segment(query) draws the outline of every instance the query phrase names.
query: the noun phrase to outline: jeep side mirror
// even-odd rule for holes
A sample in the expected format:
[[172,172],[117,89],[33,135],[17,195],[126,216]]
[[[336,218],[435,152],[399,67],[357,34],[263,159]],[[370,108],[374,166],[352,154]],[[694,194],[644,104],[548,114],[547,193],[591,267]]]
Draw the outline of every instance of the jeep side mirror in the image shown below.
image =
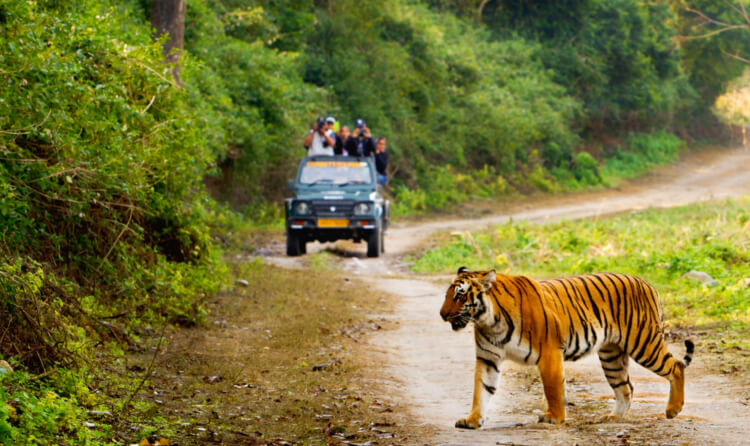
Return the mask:
[[292,179],[288,180],[287,181],[287,189],[290,191],[294,191],[295,187],[295,180],[290,180]]

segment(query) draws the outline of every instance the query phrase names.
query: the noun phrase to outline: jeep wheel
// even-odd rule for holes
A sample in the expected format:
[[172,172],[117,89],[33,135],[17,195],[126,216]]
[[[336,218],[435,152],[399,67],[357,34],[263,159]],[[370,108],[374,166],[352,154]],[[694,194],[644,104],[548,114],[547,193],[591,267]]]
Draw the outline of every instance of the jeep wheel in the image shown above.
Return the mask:
[[380,255],[382,247],[382,230],[379,226],[368,236],[367,243],[367,257],[377,257]]
[[380,252],[383,253],[385,252],[385,230],[381,229],[381,241]]
[[299,236],[291,232],[288,232],[286,242],[286,252],[288,256],[298,256],[306,251],[304,242],[301,241]]

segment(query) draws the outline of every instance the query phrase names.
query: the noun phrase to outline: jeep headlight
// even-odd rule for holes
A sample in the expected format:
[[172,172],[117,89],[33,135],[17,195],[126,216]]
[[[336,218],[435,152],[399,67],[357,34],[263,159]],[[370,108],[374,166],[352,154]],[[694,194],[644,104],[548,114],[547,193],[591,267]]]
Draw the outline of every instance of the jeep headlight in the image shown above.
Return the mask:
[[371,205],[368,203],[359,203],[355,205],[354,210],[354,214],[357,215],[363,215],[370,214],[371,212]]
[[308,203],[304,202],[297,202],[295,205],[295,212],[299,215],[306,215],[310,213],[310,206]]

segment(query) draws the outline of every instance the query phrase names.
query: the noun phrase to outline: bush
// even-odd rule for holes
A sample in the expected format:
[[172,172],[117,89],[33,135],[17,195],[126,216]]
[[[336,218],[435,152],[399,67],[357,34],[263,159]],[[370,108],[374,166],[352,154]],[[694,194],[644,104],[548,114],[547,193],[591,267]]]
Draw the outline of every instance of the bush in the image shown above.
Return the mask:
[[540,191],[549,193],[558,191],[559,189],[557,183],[552,179],[550,177],[548,173],[542,166],[538,165],[531,170],[527,177],[528,183]]
[[95,0],[77,0],[73,2],[5,2],[2,7],[5,22],[0,30],[0,59],[5,73],[0,91],[0,201],[0,255],[7,259],[0,263],[0,316],[18,337],[0,346],[0,354],[14,354],[43,346],[32,355],[19,355],[32,368],[66,359],[82,336],[107,333],[94,321],[99,314],[128,314],[126,321],[168,321],[194,323],[203,315],[199,297],[218,288],[224,270],[212,249],[208,234],[212,211],[207,209],[201,178],[210,171],[220,150],[216,144],[212,109],[193,88],[197,65],[188,55],[183,59],[184,88],[177,88],[162,60],[160,43],[151,41],[149,26],[129,8],[106,6]]
[[606,160],[602,173],[607,182],[616,182],[625,178],[633,178],[654,167],[676,161],[686,145],[680,138],[670,133],[662,131],[656,133],[646,134],[631,134],[627,140],[628,152],[618,147],[613,155]]
[[424,212],[430,210],[440,210],[466,201],[471,198],[492,199],[507,195],[510,191],[510,187],[504,177],[495,170],[486,165],[481,169],[464,173],[450,165],[436,167],[434,166],[429,167],[426,172],[419,175],[419,188],[411,189],[402,184],[395,187],[393,211],[394,215],[404,215]]

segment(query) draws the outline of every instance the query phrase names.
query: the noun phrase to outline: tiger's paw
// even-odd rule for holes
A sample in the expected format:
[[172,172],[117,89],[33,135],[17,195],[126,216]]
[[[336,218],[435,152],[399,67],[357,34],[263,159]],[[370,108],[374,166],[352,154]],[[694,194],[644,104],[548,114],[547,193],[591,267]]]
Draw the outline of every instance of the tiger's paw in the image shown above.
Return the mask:
[[625,415],[619,415],[613,412],[609,414],[601,416],[601,417],[598,422],[600,423],[621,422],[625,420],[626,419]]
[[455,427],[465,429],[477,429],[481,427],[483,423],[483,418],[479,417],[475,417],[468,416],[470,417],[460,419],[455,423]]
[[669,407],[671,408],[667,408],[666,414],[666,418],[671,419],[677,416],[680,412],[682,408],[683,407]]
[[564,417],[558,418],[553,417],[550,413],[546,413],[546,414],[539,416],[538,422],[541,423],[557,424],[561,424],[564,423]]

